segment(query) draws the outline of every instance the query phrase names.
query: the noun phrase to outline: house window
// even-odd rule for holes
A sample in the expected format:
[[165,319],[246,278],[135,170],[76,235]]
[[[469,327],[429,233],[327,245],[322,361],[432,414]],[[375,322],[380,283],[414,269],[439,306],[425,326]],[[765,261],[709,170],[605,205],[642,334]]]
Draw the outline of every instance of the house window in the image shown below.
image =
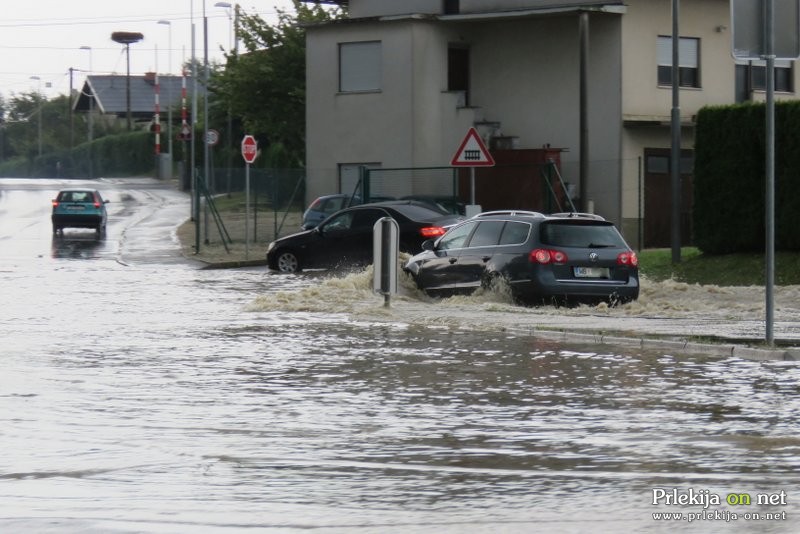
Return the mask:
[[[679,40],[679,86],[700,88],[699,66],[699,39],[682,37]],[[672,36],[659,36],[657,44],[658,86],[672,86]]]
[[450,46],[448,49],[448,91],[458,92],[462,92],[464,96],[461,106],[469,106],[469,71],[470,55],[469,48],[461,46]]
[[[749,101],[751,93],[755,90],[766,90],[766,61],[762,60],[746,61],[738,60],[736,63],[736,98],[737,102]],[[775,60],[774,81],[774,89],[778,92],[787,92],[789,93],[794,91],[792,61],[786,60]]]
[[381,89],[382,75],[382,49],[380,41],[368,41],[364,42],[339,43],[339,92],[360,92],[377,91]]
[[[671,160],[671,156],[667,155],[653,155],[651,154],[646,156],[645,163],[645,172],[648,174],[670,174]],[[693,173],[694,161],[694,155],[686,150],[682,150],[680,160],[680,173],[685,175]]]

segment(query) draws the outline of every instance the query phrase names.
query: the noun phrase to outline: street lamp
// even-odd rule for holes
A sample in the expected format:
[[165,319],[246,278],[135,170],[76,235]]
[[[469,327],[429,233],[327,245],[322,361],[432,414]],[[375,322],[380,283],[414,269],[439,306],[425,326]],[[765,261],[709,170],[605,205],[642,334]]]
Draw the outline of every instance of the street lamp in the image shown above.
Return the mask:
[[[216,2],[213,7],[217,7],[225,9],[229,19],[229,22],[231,22],[231,28],[232,28],[232,20],[231,11],[232,5],[228,2]],[[233,41],[232,34],[232,29],[229,30],[229,40],[232,44]]]
[[130,91],[130,54],[129,50],[130,44],[138,42],[143,39],[143,34],[136,32],[113,32],[111,35],[111,39],[117,43],[124,44],[126,48],[127,68],[126,85],[127,121],[128,132],[132,130],[131,96]]
[[37,98],[38,100],[38,154],[41,158],[42,154],[42,106],[41,83],[41,78],[38,76],[30,76],[30,79],[38,82]]
[[85,45],[80,47],[80,50],[85,50],[89,52],[89,68],[86,77],[86,84],[91,92],[89,100],[88,132],[88,140],[89,144],[88,148],[89,152],[89,179],[93,178],[92,151],[91,143],[93,140],[93,119],[94,97],[95,99],[94,91],[89,81],[89,77],[93,71],[92,58],[93,54],[92,47]]
[[[172,120],[172,107],[171,86],[172,88],[171,77],[167,87],[168,119],[167,131],[168,139],[168,151],[170,155],[170,160],[171,162],[173,151]],[[165,25],[168,27],[168,68],[169,76],[172,77],[172,64],[171,60],[172,52],[171,22],[167,20],[158,20],[156,24]]]
[[[229,103],[227,113],[227,138],[228,146],[232,149],[228,151],[226,178],[227,180],[227,193],[230,198],[231,192],[231,174],[233,151],[234,143],[233,143],[232,120],[232,112],[229,98]],[[231,14],[231,4],[227,2],[217,2],[213,6],[225,9],[231,24],[229,31],[229,40],[233,40],[234,33],[232,29],[233,25]]]

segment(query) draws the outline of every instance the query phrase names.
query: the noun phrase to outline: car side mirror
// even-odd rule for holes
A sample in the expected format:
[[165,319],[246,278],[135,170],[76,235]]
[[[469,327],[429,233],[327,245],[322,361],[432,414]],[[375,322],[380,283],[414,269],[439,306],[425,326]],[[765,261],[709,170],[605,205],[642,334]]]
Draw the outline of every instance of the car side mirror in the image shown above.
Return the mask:
[[434,244],[434,240],[430,239],[423,241],[422,245],[421,245],[423,250],[426,251],[432,251],[435,249]]

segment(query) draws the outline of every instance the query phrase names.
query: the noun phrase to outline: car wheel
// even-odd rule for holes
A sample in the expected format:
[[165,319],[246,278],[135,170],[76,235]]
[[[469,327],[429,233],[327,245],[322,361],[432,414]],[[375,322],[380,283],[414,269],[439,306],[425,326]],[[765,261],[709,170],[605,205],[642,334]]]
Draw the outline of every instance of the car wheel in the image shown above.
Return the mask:
[[294,273],[300,271],[300,263],[298,257],[292,251],[282,251],[277,255],[276,264],[277,270],[282,273]]
[[59,227],[54,225],[53,228],[53,234],[54,236],[58,236],[62,231],[63,230]]

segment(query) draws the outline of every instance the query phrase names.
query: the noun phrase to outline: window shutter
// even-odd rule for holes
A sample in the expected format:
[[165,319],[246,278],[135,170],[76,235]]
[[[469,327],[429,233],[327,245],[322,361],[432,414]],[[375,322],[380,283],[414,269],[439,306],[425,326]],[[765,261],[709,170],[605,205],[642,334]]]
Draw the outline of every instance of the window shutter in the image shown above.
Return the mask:
[[381,90],[382,66],[381,41],[371,41],[370,42],[340,43],[340,91],[346,92]]
[[[699,40],[694,38],[680,38],[679,43],[679,66],[689,68],[698,68],[699,48]],[[657,64],[661,66],[672,66],[672,40],[670,36],[659,36],[657,43]]]

